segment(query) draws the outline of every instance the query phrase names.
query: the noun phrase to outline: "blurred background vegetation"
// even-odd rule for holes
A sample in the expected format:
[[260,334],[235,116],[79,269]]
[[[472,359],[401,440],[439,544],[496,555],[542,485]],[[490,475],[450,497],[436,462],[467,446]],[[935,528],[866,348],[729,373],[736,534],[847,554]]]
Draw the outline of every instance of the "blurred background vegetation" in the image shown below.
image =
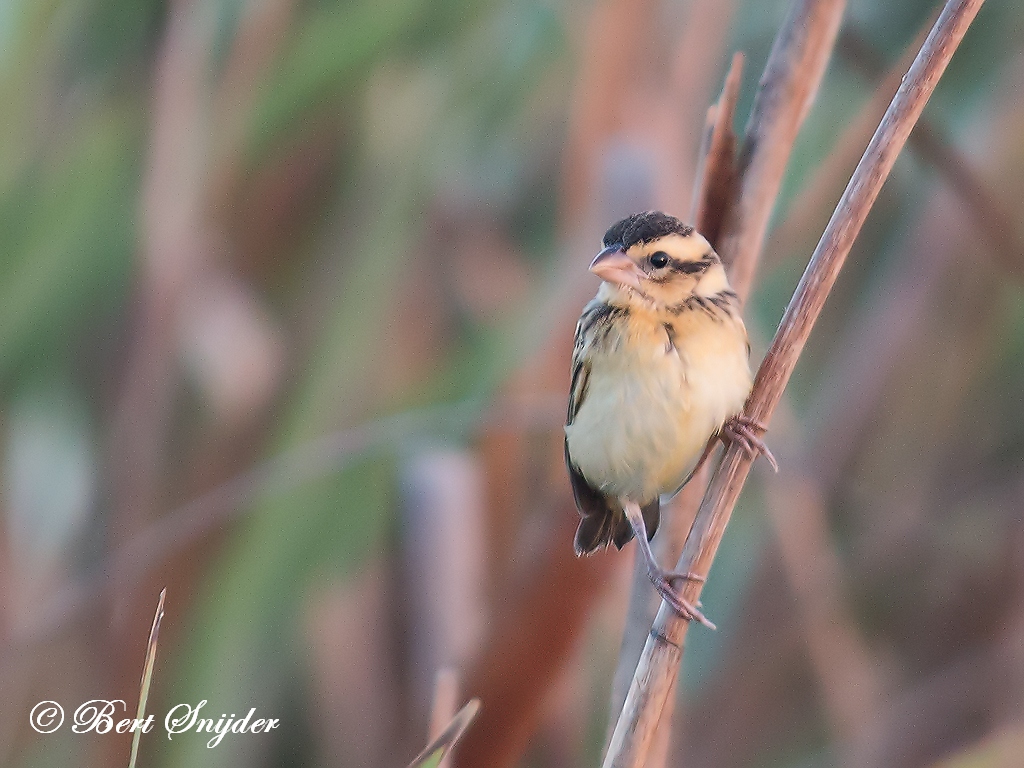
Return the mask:
[[[597,284],[585,269],[608,223],[649,206],[686,216],[703,121],[734,50],[747,55],[740,115],[745,116],[787,0],[604,0],[585,2],[459,0],[0,0],[0,617],[0,765],[127,765],[129,737],[34,733],[27,716],[35,702],[123,698],[134,712],[150,620],[161,586],[169,593],[149,712],[208,699],[206,712],[281,718],[276,733],[228,737],[214,750],[198,735],[144,737],[140,766],[403,766],[425,743],[435,672],[456,668],[463,696],[480,695],[484,707],[462,750],[459,766],[593,766],[600,752],[627,599],[631,550],[575,561],[570,540],[575,523],[560,452],[572,325]],[[797,371],[771,435],[783,472],[754,473],[703,596],[720,631],[691,633],[668,766],[1021,766],[1024,753],[1024,262],[1018,219],[1024,211],[1024,5],[992,2],[982,9],[875,208]],[[937,9],[932,0],[850,0],[840,44],[795,151],[747,318],[760,354],[880,112],[895,86],[887,77]]]

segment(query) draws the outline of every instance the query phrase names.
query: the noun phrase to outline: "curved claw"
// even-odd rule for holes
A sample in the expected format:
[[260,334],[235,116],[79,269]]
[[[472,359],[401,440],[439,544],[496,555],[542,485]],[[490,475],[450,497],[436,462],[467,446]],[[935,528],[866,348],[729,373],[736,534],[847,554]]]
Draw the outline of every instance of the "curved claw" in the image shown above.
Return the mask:
[[738,443],[753,461],[759,454],[764,456],[775,472],[779,471],[778,462],[760,435],[766,431],[766,427],[758,421],[744,414],[739,414],[726,421],[719,434],[723,441]]
[[685,600],[672,586],[672,581],[687,580],[703,582],[705,577],[695,573],[669,572],[662,568],[655,559],[649,544],[641,510],[637,504],[624,497],[620,499],[623,511],[632,527],[637,545],[647,567],[648,576],[657,591],[673,610],[687,620],[695,620],[714,630],[716,626],[706,618],[697,607]]
[[690,621],[696,621],[712,630],[716,630],[716,625],[709,620],[698,608],[686,600],[677,592],[673,588],[670,583],[670,576],[678,576],[678,574],[659,574],[649,573],[652,583],[659,594],[672,609],[683,618]]

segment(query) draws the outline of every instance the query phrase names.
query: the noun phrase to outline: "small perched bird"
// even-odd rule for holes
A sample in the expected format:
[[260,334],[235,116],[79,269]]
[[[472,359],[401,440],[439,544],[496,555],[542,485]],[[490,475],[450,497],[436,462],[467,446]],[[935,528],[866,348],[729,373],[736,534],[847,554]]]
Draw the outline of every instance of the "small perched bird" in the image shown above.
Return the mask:
[[648,542],[658,529],[661,495],[678,492],[710,454],[716,440],[739,441],[752,457],[761,451],[776,466],[760,435],[765,428],[740,414],[752,387],[748,341],[736,293],[731,289],[721,261],[704,237],[676,218],[660,212],[644,212],[621,220],[605,232],[602,249],[589,267],[603,281],[595,298],[585,306],[576,329],[565,437],[565,456],[576,503],[582,517],[574,539],[577,556],[613,543],[619,549],[635,536],[655,588],[680,615],[714,626],[673,588],[674,581],[698,577],[663,570],[656,562]]

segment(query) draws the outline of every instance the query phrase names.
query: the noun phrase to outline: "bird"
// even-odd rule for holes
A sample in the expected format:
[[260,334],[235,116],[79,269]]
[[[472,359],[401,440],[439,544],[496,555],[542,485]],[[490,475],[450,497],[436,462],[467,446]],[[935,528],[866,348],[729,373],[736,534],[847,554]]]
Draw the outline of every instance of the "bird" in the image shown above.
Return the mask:
[[664,212],[648,211],[622,218],[607,230],[589,270],[603,280],[596,295],[584,308],[576,326],[564,444],[565,459],[576,505],[581,517],[574,539],[575,554],[582,557],[613,544],[619,549],[635,537],[655,589],[679,615],[714,628],[713,624],[673,586],[676,581],[703,579],[695,574],[669,572],[657,563],[649,544],[659,525],[661,496],[677,493],[710,455],[716,442],[738,442],[752,458],[762,453],[777,471],[777,463],[762,438],[765,426],[742,413],[753,383],[749,362],[750,348],[737,294],[730,286],[722,261],[707,240],[695,228]]

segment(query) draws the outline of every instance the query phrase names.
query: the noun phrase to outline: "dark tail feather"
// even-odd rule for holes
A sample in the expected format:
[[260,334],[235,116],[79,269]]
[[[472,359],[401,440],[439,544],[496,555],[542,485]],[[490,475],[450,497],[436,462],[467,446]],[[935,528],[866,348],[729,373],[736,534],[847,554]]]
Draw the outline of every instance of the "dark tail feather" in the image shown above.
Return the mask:
[[633,538],[634,534],[627,518],[622,512],[616,512],[613,535],[610,543],[614,543],[617,549],[620,549]]
[[612,538],[616,520],[616,513],[610,508],[603,494],[589,484],[572,462],[568,452],[567,441],[565,447],[565,458],[575,501],[581,517],[574,539],[575,552],[579,556],[591,553],[610,542]]
[[[648,541],[652,539],[656,532],[660,521],[660,500],[656,497],[652,502],[641,508],[642,517],[644,521]],[[633,531],[624,513],[618,511],[613,542],[619,550],[634,537]]]
[[[633,538],[633,531],[625,515],[621,510],[612,508],[603,494],[587,482],[570,458],[566,440],[565,449],[565,458],[575,501],[582,518],[577,529],[574,540],[576,555],[590,554],[602,547],[614,543],[619,550]],[[660,518],[660,500],[656,498],[641,509],[649,541],[656,533]]]
[[[575,536],[575,550],[578,555],[589,554],[602,547],[614,544],[619,550],[634,537],[633,531],[624,513],[620,510],[614,510],[606,505],[600,512],[586,514],[581,520]],[[660,501],[656,499],[641,509],[649,541],[656,533],[660,520]]]
[[611,542],[615,525],[615,513],[609,509],[605,509],[603,513],[589,514],[581,519],[575,535],[574,542],[575,551],[578,556],[588,555]]
[[649,542],[653,538],[658,529],[660,521],[660,500],[657,496],[653,501],[648,504],[641,509]]

